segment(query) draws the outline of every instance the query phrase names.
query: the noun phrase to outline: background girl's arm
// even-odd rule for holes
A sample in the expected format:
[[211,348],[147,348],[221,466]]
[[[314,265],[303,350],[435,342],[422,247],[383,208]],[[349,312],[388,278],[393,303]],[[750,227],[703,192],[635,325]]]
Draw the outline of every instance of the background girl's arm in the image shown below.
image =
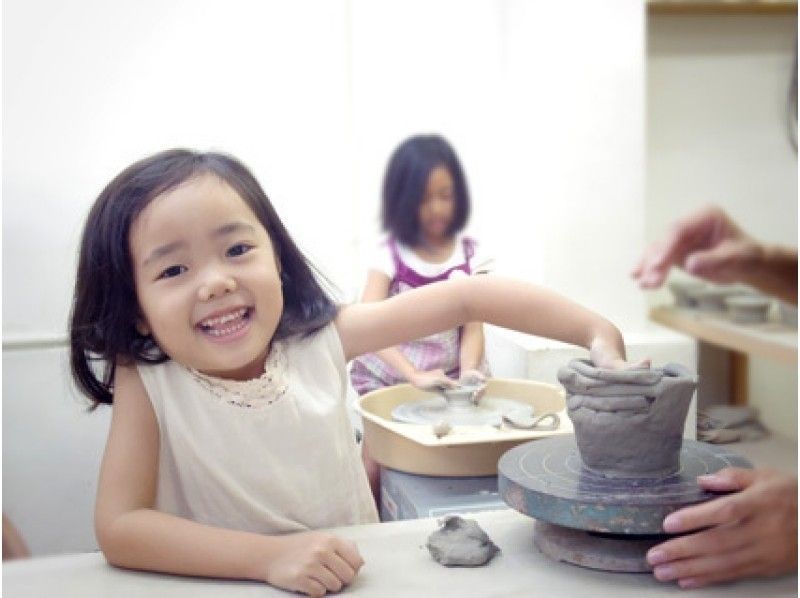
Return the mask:
[[462,375],[466,372],[478,370],[483,360],[485,348],[485,339],[483,326],[483,322],[469,322],[463,326],[461,339],[460,356],[459,364]]
[[95,527],[100,546],[109,563],[120,567],[188,575],[259,580],[288,589],[321,596],[325,590],[336,591],[352,580],[362,563],[354,544],[323,533],[314,532],[273,537],[212,527],[154,510],[158,469],[159,431],[155,415],[136,367],[118,365],[116,369],[112,420],[101,469],[95,513]]
[[[452,381],[447,378],[443,371],[425,372],[418,371],[412,363],[396,347],[392,346],[375,352],[378,357],[390,365],[408,381],[417,386],[422,387],[440,384],[448,386],[453,385]],[[370,270],[365,288],[362,297],[362,302],[368,303],[385,300],[389,295],[390,278],[382,272],[375,270]]]
[[496,276],[476,276],[432,284],[403,293],[381,302],[355,304],[342,307],[337,316],[336,323],[347,359],[402,342],[459,326],[468,322],[479,321],[588,348],[595,364],[601,367],[622,367],[625,356],[622,336],[615,326],[600,316],[553,292],[529,283]]

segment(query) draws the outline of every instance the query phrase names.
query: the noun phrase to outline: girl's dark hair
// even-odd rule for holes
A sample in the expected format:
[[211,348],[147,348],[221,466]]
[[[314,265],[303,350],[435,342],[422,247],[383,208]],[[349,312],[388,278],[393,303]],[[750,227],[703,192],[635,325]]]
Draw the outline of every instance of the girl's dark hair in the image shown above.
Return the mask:
[[219,153],[201,153],[184,149],[172,149],[148,157],[129,166],[105,187],[91,208],[83,230],[70,322],[71,371],[78,388],[96,404],[113,402],[113,381],[116,361],[160,363],[169,359],[150,336],[144,336],[135,329],[139,314],[129,242],[129,231],[134,220],[154,198],[199,175],[213,174],[234,189],[255,214],[268,233],[280,265],[284,300],[283,311],[274,335],[276,340],[295,335],[310,335],[329,323],[335,315],[337,307],[318,281],[319,273],[302,254],[288,233],[261,187],[246,167],[233,157]]
[[447,141],[439,135],[420,135],[408,138],[395,150],[391,157],[384,177],[382,196],[382,225],[384,229],[406,245],[416,245],[420,240],[419,221],[418,217],[419,207],[425,197],[428,180],[431,172],[438,166],[444,166],[453,178],[455,195],[455,215],[446,234],[451,235],[463,229],[468,222],[470,210],[470,200],[466,179],[456,153]]

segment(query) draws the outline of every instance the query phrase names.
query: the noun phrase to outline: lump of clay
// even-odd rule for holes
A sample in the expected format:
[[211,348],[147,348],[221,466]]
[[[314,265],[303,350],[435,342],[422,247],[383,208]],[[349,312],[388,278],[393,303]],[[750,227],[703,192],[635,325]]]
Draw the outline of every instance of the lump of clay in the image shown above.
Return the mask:
[[437,422],[433,426],[433,432],[436,437],[440,439],[448,434],[452,431],[452,425],[446,421],[442,420]]
[[606,477],[666,477],[679,471],[684,423],[697,381],[695,376],[682,366],[668,363],[664,368],[618,370],[600,369],[585,360],[574,360],[558,370],[558,377],[567,392],[567,412],[574,425],[576,438],[581,458],[587,468]]
[[436,561],[445,566],[463,566],[472,567],[484,565],[492,559],[500,550],[474,520],[466,520],[458,516],[449,516],[444,519],[441,529],[434,532],[428,538],[427,547],[431,555]]

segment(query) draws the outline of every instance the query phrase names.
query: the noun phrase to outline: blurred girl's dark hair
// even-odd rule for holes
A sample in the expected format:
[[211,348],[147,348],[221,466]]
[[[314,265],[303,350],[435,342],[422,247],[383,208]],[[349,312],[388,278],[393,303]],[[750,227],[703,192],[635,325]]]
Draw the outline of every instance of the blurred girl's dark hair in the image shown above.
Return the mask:
[[250,171],[235,158],[221,153],[202,153],[184,149],[171,149],[148,157],[131,165],[112,180],[99,195],[91,209],[83,230],[69,329],[71,372],[77,387],[95,403],[113,403],[113,381],[116,361],[158,363],[169,360],[150,336],[143,335],[135,328],[139,313],[129,241],[130,226],[144,208],[156,197],[199,175],[212,174],[228,184],[249,206],[268,233],[280,266],[284,300],[283,311],[274,336],[276,340],[295,335],[310,335],[329,323],[338,309],[318,280],[319,273],[302,254],[283,225],[266,195]]
[[448,236],[461,231],[468,222],[470,210],[470,199],[466,179],[456,153],[447,141],[439,135],[417,135],[409,138],[402,142],[393,153],[388,164],[383,183],[381,220],[384,229],[406,245],[415,245],[421,240],[420,235],[418,214],[420,205],[424,199],[430,174],[437,166],[444,166],[453,178],[455,195],[455,211],[453,219],[447,232]]

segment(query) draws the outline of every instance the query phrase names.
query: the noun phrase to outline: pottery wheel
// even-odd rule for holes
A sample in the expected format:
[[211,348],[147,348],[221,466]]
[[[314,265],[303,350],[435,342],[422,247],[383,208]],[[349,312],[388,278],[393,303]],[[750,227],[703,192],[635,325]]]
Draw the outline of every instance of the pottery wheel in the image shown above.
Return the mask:
[[502,456],[498,464],[500,494],[510,506],[529,516],[552,523],[589,531],[622,534],[662,534],[662,521],[666,515],[685,506],[706,501],[716,495],[700,488],[696,482],[696,476],[712,473],[729,466],[752,467],[745,459],[719,446],[684,439],[681,453],[681,468],[676,474],[662,478],[608,478],[586,469],[581,462],[574,434],[527,442],[512,449]]
[[484,425],[501,426],[503,415],[512,411],[526,410],[528,414],[533,412],[530,405],[519,401],[494,397],[483,397],[477,404],[449,401],[442,397],[435,397],[401,404],[392,410],[392,416],[395,421],[415,424],[430,425],[445,422],[451,425]]
[[588,532],[555,525],[541,521],[536,521],[534,527],[534,545],[545,555],[555,560],[574,564],[588,568],[614,572],[643,573],[652,571],[646,559],[647,550],[668,539],[668,535],[647,535],[625,536]]
[[[717,496],[700,488],[696,482],[696,476],[713,473],[728,466],[752,467],[747,460],[719,446],[684,439],[681,452],[681,468],[676,474],[662,478],[608,478],[586,469],[582,464],[574,435],[566,435],[522,444],[506,452],[498,462],[498,485],[500,494],[509,506],[538,520],[535,541],[540,550],[553,558],[596,569],[633,572],[648,571],[644,556],[649,547],[664,540],[662,521],[667,514],[689,505],[703,502]],[[553,525],[538,526],[539,522],[546,522]]]

